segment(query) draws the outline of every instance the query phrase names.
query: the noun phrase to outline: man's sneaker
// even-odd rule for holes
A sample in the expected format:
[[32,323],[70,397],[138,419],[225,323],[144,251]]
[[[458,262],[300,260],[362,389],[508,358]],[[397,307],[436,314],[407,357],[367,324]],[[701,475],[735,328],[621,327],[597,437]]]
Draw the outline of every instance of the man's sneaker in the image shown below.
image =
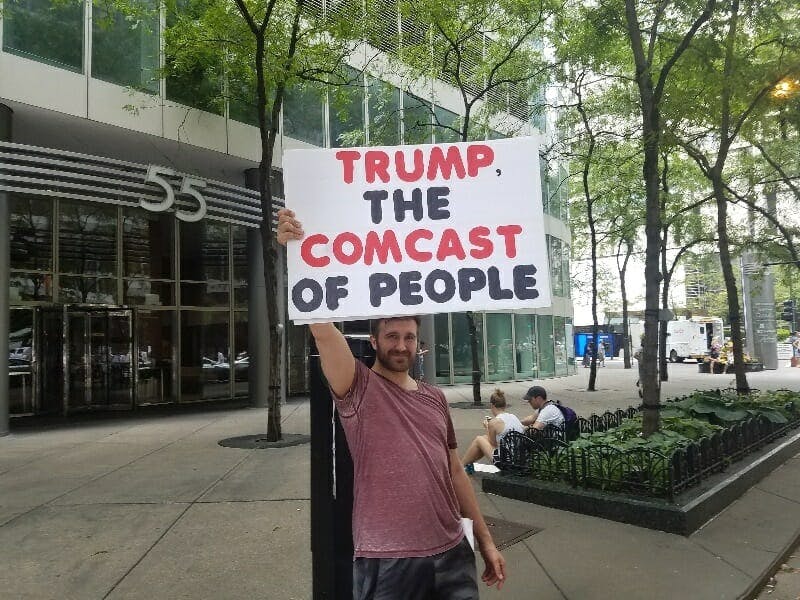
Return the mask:
[[473,463],[469,463],[464,467],[467,474],[472,476],[475,472],[474,464]]

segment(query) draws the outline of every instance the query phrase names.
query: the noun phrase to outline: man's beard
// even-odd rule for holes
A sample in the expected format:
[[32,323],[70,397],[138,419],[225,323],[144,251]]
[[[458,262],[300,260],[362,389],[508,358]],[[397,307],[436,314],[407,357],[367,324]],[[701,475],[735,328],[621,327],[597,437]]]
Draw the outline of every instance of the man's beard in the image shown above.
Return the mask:
[[390,350],[386,351],[378,344],[376,348],[376,359],[385,369],[395,372],[408,372],[411,367],[412,361],[412,354],[408,351],[398,352]]

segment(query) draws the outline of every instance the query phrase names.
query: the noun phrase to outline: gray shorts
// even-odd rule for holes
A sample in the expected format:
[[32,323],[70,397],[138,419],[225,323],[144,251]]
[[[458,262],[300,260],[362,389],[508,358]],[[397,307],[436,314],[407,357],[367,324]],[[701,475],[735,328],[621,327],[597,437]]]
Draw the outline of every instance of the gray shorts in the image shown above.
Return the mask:
[[453,548],[443,553],[427,557],[401,558],[356,558],[353,567],[353,600],[478,600],[477,576],[474,552],[466,538]]

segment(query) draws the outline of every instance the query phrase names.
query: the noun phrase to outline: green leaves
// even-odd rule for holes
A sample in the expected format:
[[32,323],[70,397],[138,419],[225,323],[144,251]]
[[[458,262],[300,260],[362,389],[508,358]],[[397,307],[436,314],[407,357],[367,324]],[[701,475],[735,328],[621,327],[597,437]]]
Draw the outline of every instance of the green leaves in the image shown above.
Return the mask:
[[646,438],[641,435],[642,422],[641,417],[624,420],[621,426],[606,431],[590,434],[583,434],[570,445],[575,449],[587,448],[598,445],[610,446],[620,451],[635,448],[645,448],[657,451],[667,456],[676,450],[704,437],[708,437],[736,423],[754,417],[763,417],[775,424],[785,424],[800,417],[796,407],[800,402],[800,393],[783,390],[775,392],[755,393],[743,398],[732,392],[698,392],[666,403],[661,415],[662,429]]

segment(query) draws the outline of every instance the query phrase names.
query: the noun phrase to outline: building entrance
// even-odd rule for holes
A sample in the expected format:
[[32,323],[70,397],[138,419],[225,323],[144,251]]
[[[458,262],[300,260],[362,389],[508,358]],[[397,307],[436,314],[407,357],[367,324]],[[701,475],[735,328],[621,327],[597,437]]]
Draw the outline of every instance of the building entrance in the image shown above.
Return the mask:
[[131,409],[133,400],[132,353],[132,314],[130,310],[84,309],[68,309],[66,313],[66,320],[64,333],[66,374],[65,386],[67,411],[86,409],[111,408]]
[[59,413],[96,409],[130,409],[133,405],[133,354],[132,311],[127,309],[68,307],[43,308],[38,316],[37,361],[40,412]]

